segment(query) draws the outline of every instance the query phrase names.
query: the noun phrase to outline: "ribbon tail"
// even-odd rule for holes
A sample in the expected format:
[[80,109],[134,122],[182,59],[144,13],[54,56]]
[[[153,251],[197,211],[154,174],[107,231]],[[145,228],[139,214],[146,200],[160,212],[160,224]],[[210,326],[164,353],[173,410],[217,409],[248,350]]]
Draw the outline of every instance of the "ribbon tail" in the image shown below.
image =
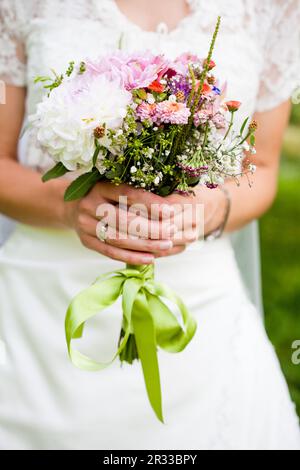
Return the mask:
[[[171,353],[178,353],[184,350],[193,338],[197,329],[197,325],[196,321],[178,295],[165,285],[158,283],[152,283],[152,285],[148,285],[147,292],[148,290],[148,301],[150,310],[151,310],[155,325],[157,341],[158,345],[163,349]],[[178,322],[176,317],[165,303],[160,299],[165,299],[171,302],[178,308],[182,321],[182,327]]]
[[138,352],[141,363],[147,392],[150,403],[158,419],[164,424],[162,408],[162,399],[160,377],[158,360],[155,328],[153,319],[149,307],[146,295],[143,291],[140,291],[137,296],[132,311],[132,320]]
[[[108,363],[103,363],[97,362],[86,356],[73,348],[71,343],[73,339],[77,339],[81,337],[83,332],[84,326],[86,321],[92,318],[114,303],[122,293],[124,279],[118,276],[102,281],[93,285],[76,296],[73,300],[68,309],[65,321],[65,329],[68,352],[71,360],[76,367],[86,370],[94,371],[103,369],[112,363],[119,354],[120,348],[116,353],[112,360]],[[121,346],[123,348],[129,335],[129,330]]]

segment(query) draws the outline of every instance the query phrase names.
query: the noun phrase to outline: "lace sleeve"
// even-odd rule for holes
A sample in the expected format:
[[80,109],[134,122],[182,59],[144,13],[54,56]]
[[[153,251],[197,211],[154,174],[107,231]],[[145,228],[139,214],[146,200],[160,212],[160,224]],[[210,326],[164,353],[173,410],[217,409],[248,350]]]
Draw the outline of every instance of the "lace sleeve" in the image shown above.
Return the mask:
[[266,111],[275,107],[290,98],[293,92],[300,83],[300,31],[299,27],[300,21],[300,4],[299,0],[273,0],[274,9],[268,30],[262,45],[263,49],[264,63],[261,76],[261,81],[256,110],[260,112]]
[[17,86],[25,86],[26,82],[26,70],[24,45],[22,38],[22,27],[18,19],[18,0],[0,0],[0,80],[4,81],[5,83]]

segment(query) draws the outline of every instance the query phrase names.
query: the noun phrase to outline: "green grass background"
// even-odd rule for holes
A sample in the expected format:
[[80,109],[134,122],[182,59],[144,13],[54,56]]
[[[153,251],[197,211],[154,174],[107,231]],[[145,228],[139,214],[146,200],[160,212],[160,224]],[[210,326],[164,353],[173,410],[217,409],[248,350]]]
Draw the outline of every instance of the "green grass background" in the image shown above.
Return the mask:
[[262,267],[263,289],[267,331],[276,349],[289,385],[292,396],[296,403],[299,416],[300,416],[300,366],[293,365],[291,358],[292,354],[291,344],[296,340],[300,340],[300,105],[294,107],[290,126],[286,134],[282,158],[278,196],[272,210],[261,220]]

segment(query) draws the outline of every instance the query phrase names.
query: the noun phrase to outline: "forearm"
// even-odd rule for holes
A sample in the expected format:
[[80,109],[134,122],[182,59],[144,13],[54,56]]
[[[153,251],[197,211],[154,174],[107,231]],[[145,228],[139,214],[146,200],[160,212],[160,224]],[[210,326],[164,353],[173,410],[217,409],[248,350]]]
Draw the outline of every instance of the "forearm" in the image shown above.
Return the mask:
[[245,176],[240,179],[240,185],[238,185],[232,180],[225,185],[229,192],[231,200],[231,209],[228,222],[225,231],[232,232],[240,229],[252,221],[259,218],[268,211],[272,204],[276,195],[277,189],[277,173],[271,170],[267,167],[258,167],[254,175]]
[[35,171],[22,166],[12,159],[4,158],[0,158],[0,213],[1,213],[22,223],[38,226],[57,227],[62,228],[68,224],[65,220],[65,204],[63,200],[64,191],[69,183],[62,179],[51,181],[46,184],[41,181],[41,175]]
[[[258,167],[254,175],[246,175],[239,179],[239,184],[233,180],[227,181],[224,187],[228,192],[231,204],[230,213],[225,229],[226,232],[233,232],[242,228],[252,221],[261,217],[270,207],[273,203],[277,188],[277,173],[268,167]],[[226,214],[226,207],[228,202],[224,193],[219,190],[211,190],[210,198],[215,198],[215,210],[210,218],[209,214],[206,218],[205,232],[209,233],[219,227],[222,223]]]

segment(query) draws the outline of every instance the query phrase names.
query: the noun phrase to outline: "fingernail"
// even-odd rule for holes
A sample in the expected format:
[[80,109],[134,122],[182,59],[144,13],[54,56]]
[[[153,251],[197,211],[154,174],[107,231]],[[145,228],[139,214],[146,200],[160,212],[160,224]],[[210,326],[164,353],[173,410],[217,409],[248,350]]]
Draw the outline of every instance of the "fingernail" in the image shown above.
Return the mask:
[[173,242],[169,240],[170,241],[164,241],[160,243],[160,249],[163,250],[168,250],[172,248],[173,248]]
[[130,238],[132,240],[136,241],[140,239],[140,237],[134,235],[130,235],[129,239]]
[[142,264],[153,264],[154,262],[154,257],[143,257],[142,260]]

